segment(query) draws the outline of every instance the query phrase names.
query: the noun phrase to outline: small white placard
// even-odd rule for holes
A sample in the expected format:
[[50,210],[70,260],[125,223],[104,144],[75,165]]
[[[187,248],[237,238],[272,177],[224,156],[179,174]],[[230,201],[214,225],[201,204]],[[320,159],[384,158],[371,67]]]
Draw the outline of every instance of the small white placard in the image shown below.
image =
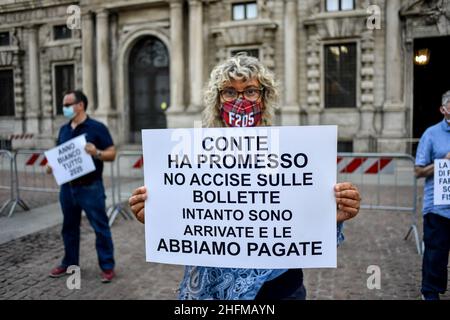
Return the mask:
[[45,155],[49,164],[52,168],[53,174],[58,185],[60,185],[85,175],[95,170],[95,166],[91,155],[88,154],[85,150],[86,140],[85,135],[81,135],[45,152]]
[[450,205],[450,160],[442,159],[436,159],[434,162],[435,166],[434,167],[434,205]]

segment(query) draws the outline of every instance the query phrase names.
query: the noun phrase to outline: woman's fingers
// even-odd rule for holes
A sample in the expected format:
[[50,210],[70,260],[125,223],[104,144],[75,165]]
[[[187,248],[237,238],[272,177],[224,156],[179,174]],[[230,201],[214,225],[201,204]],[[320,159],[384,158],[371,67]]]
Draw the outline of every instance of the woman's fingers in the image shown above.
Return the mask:
[[135,204],[140,203],[144,203],[147,198],[147,194],[145,192],[144,194],[140,194],[134,195],[129,198],[129,203],[130,207],[133,207]]
[[346,213],[349,218],[354,218],[352,217],[356,216],[359,211],[359,209],[351,207],[342,207],[342,208],[338,210]]
[[359,210],[355,209],[357,208],[345,207],[340,207],[337,213],[337,222],[341,222],[347,220],[348,220],[356,216]]
[[361,198],[358,190],[352,183],[348,182],[336,184],[335,189],[336,202],[338,206],[337,219],[338,222],[344,221],[350,219],[354,217],[358,214],[360,207],[361,202]]
[[139,202],[135,204],[136,205],[131,206],[131,208],[134,214],[137,215],[137,213],[143,210],[145,206],[145,203],[143,202]]
[[349,198],[336,198],[336,200],[337,204],[343,206],[343,207],[347,207],[359,209],[360,205],[360,204],[359,200],[357,200]]
[[145,215],[145,201],[147,198],[146,188],[144,187],[139,187],[133,191],[132,195],[129,199],[129,205],[133,213],[139,222],[144,223]]
[[132,192],[132,196],[129,199],[129,203],[130,207],[131,207],[136,204],[136,203],[145,201],[147,198],[146,188],[143,186],[136,189]]
[[343,191],[335,192],[336,199],[337,198],[347,198],[356,200],[361,201],[359,193],[357,190],[345,190]]
[[138,188],[133,191],[132,195],[144,194],[146,193],[146,189],[145,186],[142,186]]
[[141,209],[136,215],[137,220],[142,223],[145,223],[145,216],[144,209]]
[[357,189],[352,183],[348,182],[345,182],[341,183],[337,183],[335,186],[335,191],[337,192],[345,190],[357,190]]

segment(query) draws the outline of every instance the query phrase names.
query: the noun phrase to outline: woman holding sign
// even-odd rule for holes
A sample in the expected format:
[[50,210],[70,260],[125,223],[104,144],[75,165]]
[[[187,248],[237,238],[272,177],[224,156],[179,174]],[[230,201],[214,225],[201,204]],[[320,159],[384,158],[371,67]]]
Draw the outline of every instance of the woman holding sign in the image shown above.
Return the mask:
[[[255,58],[244,55],[237,55],[218,65],[213,69],[205,95],[204,123],[208,127],[241,127],[270,126],[278,94],[273,74],[268,70]],[[303,274],[301,269],[250,269],[186,266],[185,274],[180,286],[179,299],[218,299],[223,300],[246,299],[306,299],[306,291],[303,284]],[[337,231],[338,244],[343,241],[342,228],[342,222],[352,218],[359,212],[360,202],[360,196],[358,191],[351,183],[340,183],[335,186],[336,201],[338,206],[337,215]],[[129,200],[130,207],[138,220],[144,224],[144,203],[147,197],[146,187],[140,187],[134,191]]]

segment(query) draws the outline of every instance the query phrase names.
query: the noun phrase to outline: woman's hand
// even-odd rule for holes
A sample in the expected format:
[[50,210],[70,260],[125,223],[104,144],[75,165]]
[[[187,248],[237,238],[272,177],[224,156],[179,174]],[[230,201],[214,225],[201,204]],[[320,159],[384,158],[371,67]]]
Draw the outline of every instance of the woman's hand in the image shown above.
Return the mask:
[[356,216],[359,212],[361,199],[360,194],[357,188],[353,184],[348,182],[340,183],[335,185],[335,194],[337,206],[337,222],[341,222],[352,218]]
[[134,190],[131,197],[129,199],[129,204],[133,213],[139,222],[140,221],[141,223],[145,223],[145,211],[144,209],[145,205],[145,201],[147,198],[147,193],[146,188],[143,186]]

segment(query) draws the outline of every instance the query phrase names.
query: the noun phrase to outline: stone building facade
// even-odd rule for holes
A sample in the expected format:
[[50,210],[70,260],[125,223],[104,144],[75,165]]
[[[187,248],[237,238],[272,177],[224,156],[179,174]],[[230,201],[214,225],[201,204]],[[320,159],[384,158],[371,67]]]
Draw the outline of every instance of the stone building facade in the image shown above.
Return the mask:
[[[44,148],[53,146],[59,127],[66,121],[61,114],[61,95],[68,87],[84,89],[90,101],[88,112],[107,124],[117,144],[127,148],[140,143],[139,133],[141,128],[192,127],[195,120],[201,120],[202,90],[213,65],[240,50],[256,56],[275,72],[281,88],[281,99],[275,123],[281,125],[307,125],[338,124],[340,151],[371,152],[411,152],[410,143],[421,131],[413,127],[429,125],[420,120],[424,111],[416,106],[420,83],[415,83],[417,50],[416,39],[434,38],[443,49],[448,48],[450,41],[450,1],[446,0],[211,0],[79,0],[17,1],[0,0],[0,135],[5,139],[16,136],[12,146]],[[440,74],[442,88],[449,84]],[[449,69],[449,64],[440,66],[442,70]],[[24,135],[32,139],[16,139]]]

